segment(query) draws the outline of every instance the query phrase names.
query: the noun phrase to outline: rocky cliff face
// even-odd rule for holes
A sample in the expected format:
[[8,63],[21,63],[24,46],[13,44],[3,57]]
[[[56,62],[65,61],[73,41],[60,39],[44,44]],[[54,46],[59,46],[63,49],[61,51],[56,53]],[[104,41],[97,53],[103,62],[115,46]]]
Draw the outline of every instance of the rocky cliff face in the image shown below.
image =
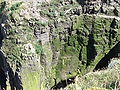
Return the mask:
[[[3,4],[1,5],[6,6],[0,9],[3,12],[0,12],[1,16],[0,22],[1,26],[3,32],[4,29],[5,37],[0,37],[0,40],[4,43],[1,43],[2,47],[1,49],[6,57],[7,62],[12,70],[14,76],[17,75],[22,77],[21,81],[19,85],[23,85],[24,90],[41,90],[45,88],[46,90],[50,89],[53,85],[61,80],[74,76],[78,74],[82,75],[94,69],[96,65],[114,46],[114,45],[120,41],[120,22],[119,13],[120,15],[119,6],[119,1],[111,1],[113,0],[105,1],[86,1],[78,0],[76,1],[72,0],[66,1],[68,0],[58,1],[60,0],[53,1],[55,0],[45,2],[35,1],[30,0],[26,1],[19,1],[7,1],[5,5]],[[1,36],[4,34],[0,32]],[[19,72],[20,75],[16,74]],[[18,88],[15,85],[14,87]],[[8,70],[4,71],[7,72]],[[110,59],[113,57],[109,58]]]

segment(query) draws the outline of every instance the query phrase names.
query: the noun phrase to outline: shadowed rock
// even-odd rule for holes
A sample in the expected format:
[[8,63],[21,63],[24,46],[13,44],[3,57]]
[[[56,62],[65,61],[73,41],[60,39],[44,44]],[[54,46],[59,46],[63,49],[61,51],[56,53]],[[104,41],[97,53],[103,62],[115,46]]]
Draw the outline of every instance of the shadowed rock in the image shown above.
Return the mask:
[[6,82],[7,81],[6,76],[4,71],[0,66],[0,85],[1,89],[0,90],[6,90],[7,87]]
[[111,59],[113,58],[117,58],[118,57],[119,59],[120,55],[119,57],[120,51],[120,41],[107,53],[109,54],[107,54],[100,60],[96,66],[93,71],[100,70],[108,67],[109,64]]
[[[58,90],[58,89],[65,88],[68,85],[73,83],[75,83],[75,77],[69,78],[65,80],[61,80],[60,82],[56,84],[56,81],[55,81],[55,85],[50,90]],[[56,80],[56,79],[55,80]]]

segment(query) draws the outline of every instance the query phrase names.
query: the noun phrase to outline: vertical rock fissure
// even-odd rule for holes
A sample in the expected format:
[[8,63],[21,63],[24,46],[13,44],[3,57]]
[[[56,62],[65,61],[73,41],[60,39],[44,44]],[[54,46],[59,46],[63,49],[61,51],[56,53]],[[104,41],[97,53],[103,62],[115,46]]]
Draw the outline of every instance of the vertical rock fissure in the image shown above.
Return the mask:
[[2,12],[6,7],[6,3],[5,1],[1,3],[0,10],[0,90],[7,90],[7,83],[8,81],[11,89],[12,90],[23,90],[22,83],[19,77],[19,74],[18,76],[20,66],[17,65],[17,61],[16,64],[17,69],[15,70],[15,74],[14,71],[8,62],[8,58],[7,57],[2,49],[3,43],[4,45],[4,40],[6,39],[7,35],[7,29],[9,29],[5,27],[5,25],[7,22],[8,17],[7,16],[4,12],[3,14]]

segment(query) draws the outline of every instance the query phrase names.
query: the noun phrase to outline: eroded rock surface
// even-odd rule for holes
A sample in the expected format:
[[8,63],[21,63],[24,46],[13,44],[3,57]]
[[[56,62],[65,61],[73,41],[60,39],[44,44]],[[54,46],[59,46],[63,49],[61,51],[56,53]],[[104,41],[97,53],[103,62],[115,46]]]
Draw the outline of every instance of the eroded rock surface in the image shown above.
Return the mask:
[[[51,0],[52,1],[46,0],[46,2],[39,1],[27,0],[23,1],[23,0],[19,1],[6,1],[7,5],[5,9],[1,9],[4,11],[0,13],[2,15],[0,21],[0,25],[3,25],[4,27],[0,26],[0,27],[5,29],[0,32],[0,45],[2,46],[1,50],[3,51],[7,61],[10,65],[9,70],[12,75],[9,75],[10,79],[14,81],[12,77],[18,78],[16,82],[19,83],[18,87],[25,90],[40,90],[44,88],[47,90],[51,88],[56,83],[63,80],[74,76],[79,73],[81,75],[82,75],[94,69],[98,62],[103,59],[120,40],[120,20],[119,16],[120,12],[119,10],[120,6],[119,5],[119,1],[107,0],[96,0],[92,1],[86,0],[56,0],[57,1]],[[9,82],[12,88],[14,88],[13,82]],[[2,36],[4,34],[3,31],[4,31],[6,35]],[[106,60],[103,61],[106,62]],[[23,80],[21,81],[18,80]]]

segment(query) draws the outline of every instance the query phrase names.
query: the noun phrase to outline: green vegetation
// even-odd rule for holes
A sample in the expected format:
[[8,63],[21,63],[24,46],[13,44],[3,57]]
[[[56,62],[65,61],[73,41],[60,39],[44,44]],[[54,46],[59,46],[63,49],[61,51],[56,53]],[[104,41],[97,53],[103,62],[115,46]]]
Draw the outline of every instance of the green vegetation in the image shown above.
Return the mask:
[[35,71],[30,69],[24,69],[24,72],[23,70],[21,74],[23,75],[21,76],[25,78],[22,78],[23,86],[24,90],[29,90],[27,89],[32,90],[43,90],[45,89],[40,89],[39,84],[40,86],[40,72],[39,71]]
[[21,5],[23,2],[19,2],[14,4],[7,10],[13,11],[18,10]]
[[18,37],[11,37],[13,36],[9,37],[12,39],[10,40],[5,40],[5,46],[4,44],[3,49],[7,56],[9,60],[13,63],[17,62],[15,61],[20,61],[21,63],[21,59],[20,55],[21,51],[21,47],[15,43],[17,43],[16,39],[17,41]]
[[39,55],[43,53],[43,49],[41,45],[35,45],[35,49],[37,54],[39,54]]
[[[25,90],[47,90],[54,85],[54,78],[56,78],[57,82],[77,75],[82,76],[77,82],[66,89],[70,90],[78,90],[79,87],[82,90],[87,90],[89,88],[104,88],[111,89],[109,88],[115,89],[115,84],[118,84],[119,76],[116,80],[114,73],[111,77],[113,71],[118,74],[118,70],[114,69],[107,71],[102,71],[98,72],[98,74],[91,72],[97,64],[120,39],[120,22],[116,21],[116,20],[86,15],[79,15],[81,16],[74,15],[79,4],[62,3],[64,2],[57,0],[52,0],[51,3],[37,4],[38,12],[34,13],[33,8],[34,5],[30,7],[26,11],[30,12],[30,19],[25,19],[25,15],[20,15],[21,6],[24,2],[18,2],[10,6],[7,10],[9,29],[7,33],[8,35],[7,39],[4,40],[4,45],[2,48],[11,64],[16,64],[16,62],[23,62],[23,70],[25,65],[26,66],[24,71],[21,73],[22,75],[23,86]],[[48,39],[51,41],[46,43],[38,42],[39,41],[37,37],[39,34],[42,39],[47,39],[43,36],[42,38],[42,33],[49,33]],[[5,9],[5,7],[1,5],[0,8],[0,15]],[[40,17],[36,18],[37,16],[31,17],[33,13],[33,15],[40,14]],[[38,30],[38,35],[35,34]],[[34,66],[38,67],[33,69]],[[90,74],[84,75],[89,72]],[[56,55],[59,53],[60,51],[60,55]],[[109,78],[112,77],[112,79]],[[54,63],[55,60],[55,65]]]
[[35,21],[35,24],[41,25],[45,27],[46,26],[49,24],[47,22]]
[[15,13],[18,13],[18,9],[19,10],[21,5],[22,5],[23,2],[18,2],[14,4],[9,8],[8,9],[7,11],[10,12],[9,15],[9,16],[11,20],[11,21],[15,22],[13,20],[15,19],[14,15],[15,16],[14,14],[18,15]]
[[87,74],[80,77],[76,77],[75,82],[75,84],[73,84],[67,87],[65,90],[79,90],[77,89],[84,90],[118,90],[120,89],[119,84],[120,86],[120,74],[119,72],[120,66],[119,64],[115,64],[117,65],[115,66],[111,69],[104,70],[100,71],[92,72],[87,73]]
[[4,0],[0,0],[0,16],[2,14],[5,9],[6,3]]

